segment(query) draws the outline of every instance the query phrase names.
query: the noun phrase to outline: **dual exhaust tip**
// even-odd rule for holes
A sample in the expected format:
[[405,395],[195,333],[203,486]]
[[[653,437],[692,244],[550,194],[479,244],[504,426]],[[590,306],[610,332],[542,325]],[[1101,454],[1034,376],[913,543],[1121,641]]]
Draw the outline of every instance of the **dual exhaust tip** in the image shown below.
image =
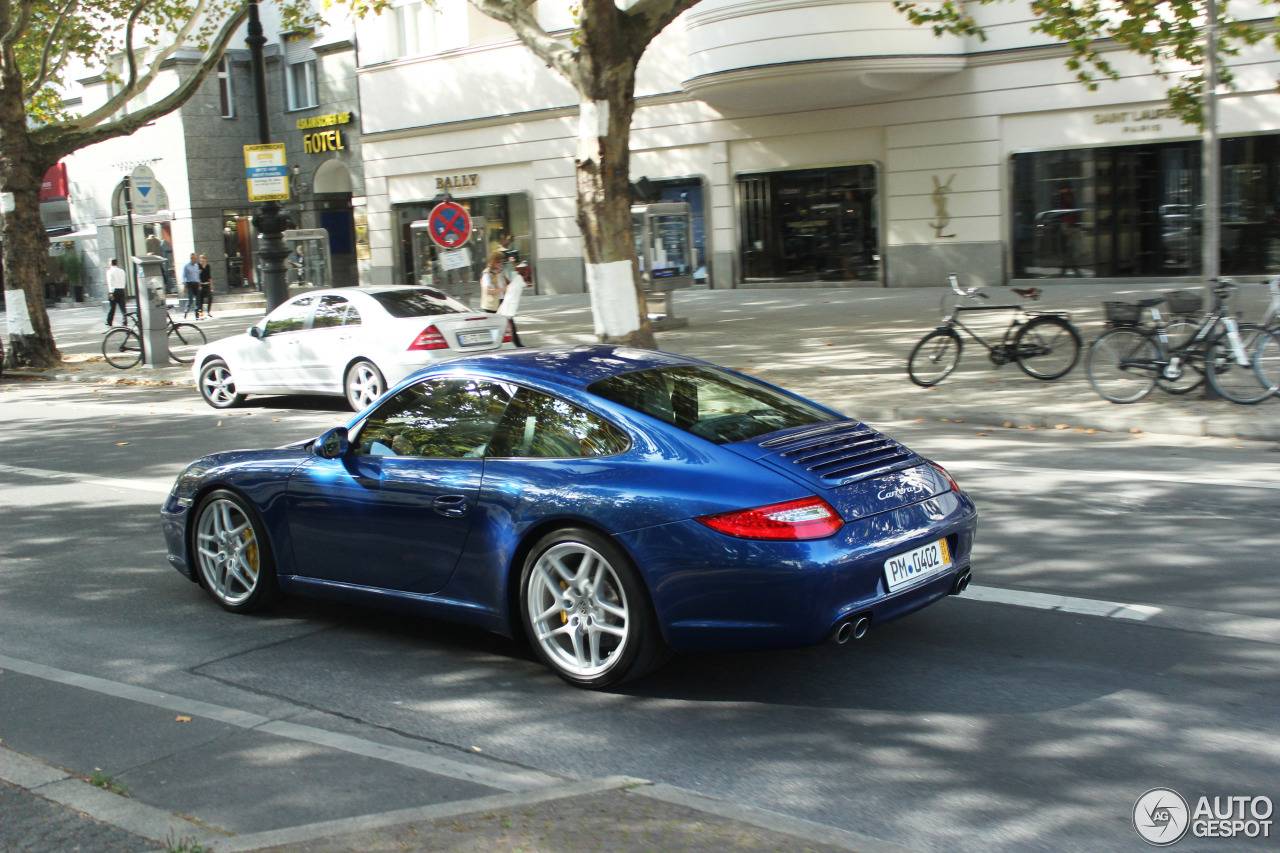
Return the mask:
[[866,615],[858,615],[849,618],[838,624],[831,634],[831,639],[837,644],[843,645],[851,639],[862,639],[868,631],[870,626],[870,617]]
[[[837,644],[843,645],[852,639],[861,639],[867,634],[872,620],[868,614],[860,614],[848,618],[839,623],[831,632],[830,639]],[[958,595],[964,592],[970,584],[972,576],[970,569],[966,568],[958,575],[954,582],[950,594]]]

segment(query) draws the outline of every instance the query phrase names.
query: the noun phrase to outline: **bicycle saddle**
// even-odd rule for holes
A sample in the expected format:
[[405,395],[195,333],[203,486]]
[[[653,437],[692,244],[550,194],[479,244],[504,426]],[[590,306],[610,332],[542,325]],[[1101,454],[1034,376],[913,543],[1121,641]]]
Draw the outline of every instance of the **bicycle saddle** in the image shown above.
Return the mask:
[[1019,288],[1015,287],[1011,288],[1014,293],[1021,297],[1033,300],[1037,300],[1042,291],[1038,288]]
[[1155,297],[1147,299],[1139,300],[1136,304],[1139,306],[1145,308],[1153,307],[1166,301],[1165,297]]

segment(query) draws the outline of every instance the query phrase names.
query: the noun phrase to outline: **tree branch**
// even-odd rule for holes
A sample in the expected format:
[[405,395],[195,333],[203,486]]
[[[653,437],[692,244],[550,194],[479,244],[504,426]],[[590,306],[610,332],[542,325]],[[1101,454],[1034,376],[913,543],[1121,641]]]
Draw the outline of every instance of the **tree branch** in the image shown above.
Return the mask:
[[[100,118],[90,125],[87,117],[35,129],[32,133],[33,141],[54,155],[54,161],[80,148],[113,138],[129,135],[142,126],[168,114],[182,106],[200,87],[217,66],[233,36],[248,17],[248,5],[241,5],[224,23],[189,77],[169,94],[157,102],[129,113],[117,120],[106,122]],[[153,68],[158,69],[158,59]],[[102,114],[101,108],[94,115]]]
[[9,28],[0,40],[0,51],[7,52],[13,50],[24,35],[34,13],[34,0],[19,0],[18,7],[18,12],[17,16],[12,16],[12,5],[11,0],[5,5],[9,7],[5,16],[6,19],[12,18]]
[[540,59],[563,76],[577,88],[578,84],[578,74],[576,66],[576,50],[572,45],[550,35],[543,29],[532,12],[532,0],[468,0],[482,13],[508,24],[520,40]]
[[633,48],[637,50],[637,57],[642,54],[652,40],[679,15],[696,4],[699,0],[639,0],[625,11],[630,36]]
[[[24,98],[28,97],[41,89],[49,79],[51,67],[49,60],[54,46],[57,42],[57,33],[71,11],[80,0],[67,0],[59,12],[48,34],[42,51],[39,68],[35,80],[24,89]],[[69,51],[69,46],[64,39],[61,44],[58,61],[51,66],[57,68],[65,62]]]

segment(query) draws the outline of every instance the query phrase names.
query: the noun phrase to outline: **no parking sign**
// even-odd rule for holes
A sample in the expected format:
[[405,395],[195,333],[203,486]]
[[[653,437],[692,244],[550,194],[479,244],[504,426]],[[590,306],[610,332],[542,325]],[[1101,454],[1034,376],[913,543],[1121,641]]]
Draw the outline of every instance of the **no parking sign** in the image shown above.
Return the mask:
[[439,246],[446,249],[456,249],[462,246],[469,240],[471,229],[471,219],[466,209],[455,202],[445,201],[436,206],[428,216],[428,231],[433,241]]

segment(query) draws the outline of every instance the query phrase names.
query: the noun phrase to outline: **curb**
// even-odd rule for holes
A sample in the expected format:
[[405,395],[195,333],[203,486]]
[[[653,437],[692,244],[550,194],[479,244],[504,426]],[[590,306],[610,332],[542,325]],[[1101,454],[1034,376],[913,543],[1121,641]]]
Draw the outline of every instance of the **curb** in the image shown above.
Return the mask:
[[179,816],[99,788],[73,774],[7,748],[0,748],[0,779],[41,798],[143,838],[163,844],[169,839],[191,839],[203,846],[227,838],[224,834]]

